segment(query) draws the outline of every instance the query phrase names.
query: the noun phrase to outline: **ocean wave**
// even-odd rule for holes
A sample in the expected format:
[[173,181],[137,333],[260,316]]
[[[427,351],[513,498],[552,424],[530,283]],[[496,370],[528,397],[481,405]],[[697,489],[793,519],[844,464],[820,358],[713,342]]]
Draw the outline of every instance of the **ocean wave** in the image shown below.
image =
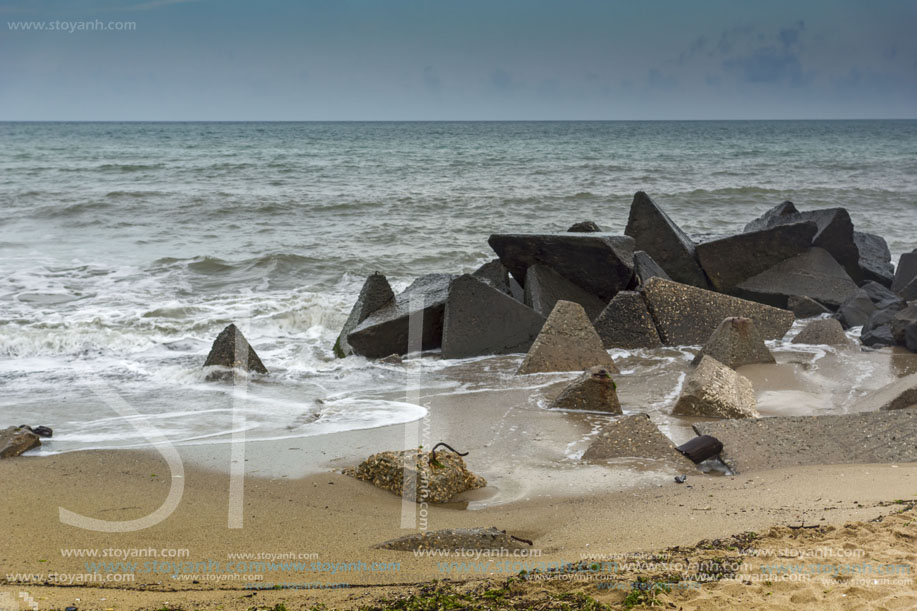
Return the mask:
[[146,164],[130,164],[106,163],[91,169],[100,172],[129,173],[164,169],[167,167],[164,163]]
[[107,202],[97,201],[86,201],[72,204],[62,204],[42,207],[37,210],[31,215],[36,218],[43,218],[48,219],[73,217],[89,213],[109,210],[113,208],[111,204]]

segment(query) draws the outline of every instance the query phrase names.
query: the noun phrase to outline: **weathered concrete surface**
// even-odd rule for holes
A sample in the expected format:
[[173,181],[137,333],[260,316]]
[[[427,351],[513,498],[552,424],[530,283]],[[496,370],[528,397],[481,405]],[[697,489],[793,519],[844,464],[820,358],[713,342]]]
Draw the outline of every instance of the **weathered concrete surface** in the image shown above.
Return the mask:
[[431,453],[418,449],[383,452],[371,455],[357,467],[344,469],[343,473],[361,480],[367,481],[378,487],[400,496],[419,502],[445,503],[461,492],[486,486],[486,480],[482,477],[470,472],[461,456],[444,449],[437,451],[434,463]]
[[673,410],[673,415],[718,418],[757,418],[761,415],[757,412],[755,395],[751,381],[730,368],[711,357],[704,356],[694,371],[689,374],[681,394]]
[[743,365],[761,363],[776,363],[775,359],[765,344],[763,337],[751,319],[739,317],[729,317],[723,320],[694,359],[693,364],[698,365],[705,356],[709,356],[726,366],[735,369]]
[[496,551],[530,549],[532,544],[526,540],[515,537],[502,530],[492,527],[488,528],[479,527],[475,528],[459,528],[415,533],[372,546],[377,549],[403,551],[436,550],[462,552],[470,550],[485,550]]
[[810,221],[776,226],[758,231],[742,233],[724,238],[698,244],[696,248],[697,257],[710,282],[715,289],[721,292],[728,292],[739,283],[807,250],[810,246],[817,231],[817,225]]
[[634,272],[637,285],[641,285],[647,281],[650,277],[660,277],[667,280],[671,280],[670,276],[659,265],[647,252],[638,250],[634,254]]
[[543,317],[548,317],[558,301],[563,300],[581,304],[590,320],[594,320],[604,309],[605,303],[594,295],[589,293],[577,285],[569,281],[549,267],[539,264],[528,266],[524,287],[524,303]]
[[894,267],[891,261],[891,254],[887,242],[883,237],[873,234],[858,231],[854,231],[854,241],[859,253],[859,264],[864,280],[877,282],[886,287],[890,287],[894,277]]
[[547,265],[565,278],[604,301],[609,301],[618,291],[627,287],[633,275],[633,258],[634,240],[626,236],[617,236],[606,233],[560,233],[556,234],[495,234],[490,236],[489,243],[514,278],[524,285],[528,267],[537,264]]
[[878,310],[890,307],[895,307],[901,309],[907,305],[905,300],[885,286],[874,281],[867,281],[858,288],[865,291]]
[[39,435],[33,432],[26,427],[10,427],[0,431],[0,459],[10,458],[18,456],[31,449],[41,446]]
[[[221,367],[246,371],[252,371],[266,375],[268,372],[253,348],[249,344],[242,333],[233,323],[223,329],[214,342],[203,367]],[[230,375],[226,372],[213,371],[207,379],[215,379]]]
[[696,258],[695,244],[646,193],[641,191],[636,193],[632,202],[625,234],[634,238],[637,249],[647,252],[667,273],[675,281],[703,288],[708,288],[707,279]]
[[739,283],[731,292],[738,296],[781,308],[787,308],[789,296],[807,296],[829,306],[840,306],[858,287],[845,270],[826,250],[819,248],[811,248],[805,251]]
[[795,336],[791,343],[798,344],[841,346],[849,346],[853,344],[844,332],[844,329],[838,320],[832,318],[814,320],[807,324],[800,333]]
[[606,412],[612,414],[622,414],[620,403],[616,393],[616,385],[608,370],[601,366],[589,368],[580,376],[563,389],[556,399],[551,404],[552,408],[571,410],[580,410]]
[[503,354],[527,352],[546,320],[543,316],[482,280],[467,274],[452,281],[444,312],[442,347],[443,358],[452,359],[491,354]]
[[619,372],[612,358],[605,350],[602,343],[581,305],[570,302],[559,301],[545,323],[516,374],[528,374],[542,372],[567,371],[581,371],[594,366],[603,367],[614,373]]
[[607,424],[596,437],[583,455],[584,461],[600,461],[619,458],[639,458],[663,461],[672,467],[696,472],[696,466],[676,449],[672,441],[659,430],[647,414],[637,414],[621,418]]
[[912,374],[898,379],[886,386],[870,393],[858,400],[855,405],[857,410],[872,412],[898,410],[917,405],[917,374]]
[[806,465],[868,463],[892,463],[917,461],[917,410],[908,409],[892,412],[884,412],[794,417],[772,417],[753,420],[734,420],[696,423],[693,428],[699,434],[712,435],[723,442],[724,449],[720,456],[733,471],[740,473]]
[[863,345],[874,347],[880,347],[893,346],[897,344],[892,328],[896,316],[902,308],[899,306],[890,306],[882,310],[876,310],[871,313],[864,324],[861,333],[860,339]]
[[802,212],[797,212],[791,202],[785,202],[771,211],[746,226],[746,231],[762,229],[795,222],[812,221],[818,225],[818,231],[812,242],[812,246],[823,248],[831,254],[837,262],[841,264],[854,281],[858,283],[865,279],[860,264],[860,254],[856,243],[852,221],[847,210],[840,208],[820,209]]
[[449,291],[449,287],[454,276],[446,274],[430,274],[418,278],[404,291],[384,307],[372,314],[355,328],[348,336],[348,341],[355,353],[371,358],[382,358],[394,354],[405,355],[408,351],[408,334],[412,299],[422,305],[421,311],[423,316],[421,338],[422,350],[441,348],[445,304]]
[[353,307],[336,341],[333,350],[337,358],[344,358],[354,353],[347,340],[347,335],[355,329],[364,320],[394,299],[394,294],[385,276],[376,271],[367,278]]
[[793,312],[797,319],[808,318],[822,315],[823,314],[830,314],[831,310],[809,297],[792,295],[787,298],[787,309]]
[[836,313],[835,316],[845,329],[858,326],[864,325],[876,309],[875,305],[870,298],[867,292],[862,289],[857,289],[841,304]]
[[638,291],[620,291],[595,320],[594,326],[606,349],[615,348],[631,349],[640,348],[652,348],[663,346],[653,319],[648,310],[643,297]]
[[765,339],[781,339],[792,325],[795,318],[792,312],[718,293],[658,278],[651,278],[643,287],[642,292],[664,345],[703,345],[722,320],[731,316],[751,318]]

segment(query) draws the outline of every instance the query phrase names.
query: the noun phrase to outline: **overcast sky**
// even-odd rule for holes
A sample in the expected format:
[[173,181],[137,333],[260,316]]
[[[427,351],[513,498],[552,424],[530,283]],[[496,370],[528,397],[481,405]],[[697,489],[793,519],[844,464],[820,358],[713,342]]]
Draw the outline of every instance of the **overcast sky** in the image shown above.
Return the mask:
[[[917,2],[876,0],[751,1],[477,0],[165,0],[1,1],[0,9],[0,120],[292,120],[910,118],[917,117]],[[25,31],[21,22],[91,21],[136,23],[131,31]]]

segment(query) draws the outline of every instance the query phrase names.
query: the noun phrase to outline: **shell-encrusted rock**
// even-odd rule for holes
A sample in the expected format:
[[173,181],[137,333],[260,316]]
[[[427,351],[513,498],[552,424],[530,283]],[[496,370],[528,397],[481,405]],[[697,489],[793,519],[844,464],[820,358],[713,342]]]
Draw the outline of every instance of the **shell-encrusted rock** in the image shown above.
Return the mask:
[[486,486],[486,480],[468,470],[462,457],[452,452],[443,450],[436,453],[434,463],[430,452],[424,452],[421,448],[396,452],[388,451],[371,455],[357,467],[345,469],[344,474],[372,483],[376,486],[407,498],[412,498],[417,502],[445,503],[461,492]]
[[490,528],[469,528],[447,529],[429,532],[416,533],[381,543],[373,546],[378,549],[405,551],[426,550],[438,550],[460,552],[471,550],[507,550],[530,549],[533,543],[510,535],[505,531],[492,527]]

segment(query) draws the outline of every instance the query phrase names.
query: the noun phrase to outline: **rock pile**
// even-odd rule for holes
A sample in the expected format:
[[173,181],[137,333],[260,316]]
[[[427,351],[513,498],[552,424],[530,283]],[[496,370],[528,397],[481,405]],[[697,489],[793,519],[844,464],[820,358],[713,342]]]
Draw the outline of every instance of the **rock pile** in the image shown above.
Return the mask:
[[[396,296],[383,275],[375,273],[367,280],[333,349],[337,356],[355,354],[377,359],[410,351],[442,349],[446,358],[524,352],[532,343],[532,337],[560,302],[577,303],[596,327],[605,349],[653,348],[662,345],[704,345],[725,317],[750,318],[764,339],[781,339],[796,318],[818,317],[833,313],[845,328],[863,326],[861,340],[865,345],[917,347],[917,328],[906,301],[917,300],[917,249],[903,256],[896,270],[884,238],[856,230],[848,212],[842,208],[799,211],[791,201],[783,202],[747,224],[742,233],[696,242],[650,196],[641,191],[632,198],[624,236],[608,234],[592,221],[573,224],[567,232],[542,234],[492,234],[487,241],[498,257],[462,278],[446,274],[424,275]],[[423,316],[415,347],[408,346],[409,325]]]

